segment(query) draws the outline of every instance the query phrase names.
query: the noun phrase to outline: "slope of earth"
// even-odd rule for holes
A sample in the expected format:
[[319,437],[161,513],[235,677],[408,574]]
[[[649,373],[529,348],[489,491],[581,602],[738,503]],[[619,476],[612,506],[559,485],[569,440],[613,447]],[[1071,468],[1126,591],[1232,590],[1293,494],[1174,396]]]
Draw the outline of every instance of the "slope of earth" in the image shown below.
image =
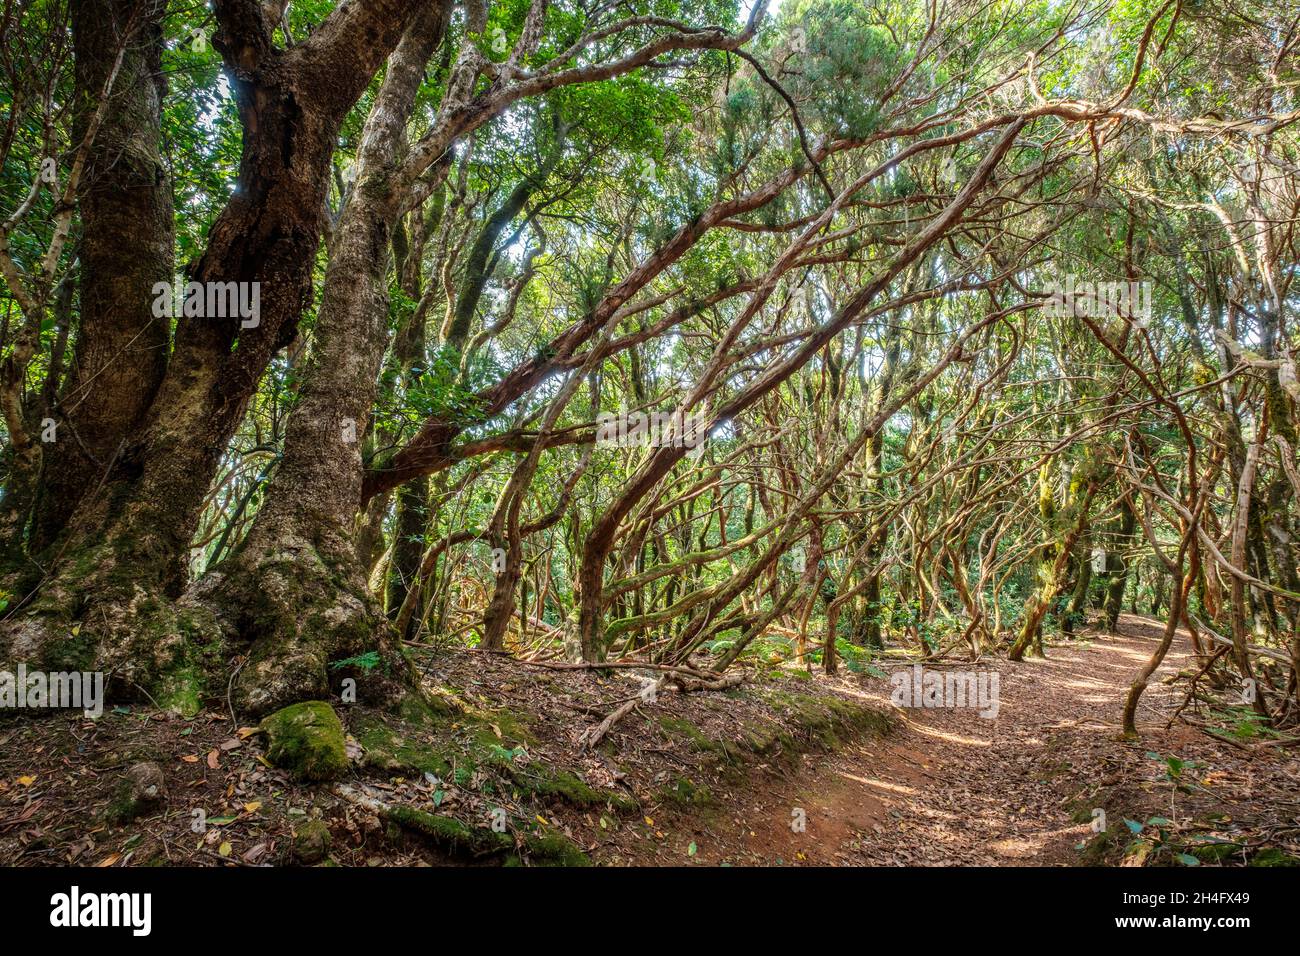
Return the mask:
[[[268,762],[263,733],[232,718],[223,700],[188,718],[136,705],[114,707],[96,721],[69,714],[9,717],[0,723],[0,865],[356,865],[622,863],[676,843],[667,820],[692,820],[763,785],[775,769],[791,770],[806,751],[827,754],[849,742],[885,736],[894,722],[886,707],[866,700],[850,683],[811,681],[805,674],[774,669],[753,674],[741,687],[697,693],[647,692],[650,674],[619,669],[602,674],[561,664],[528,664],[496,655],[448,650],[417,655],[434,708],[405,707],[399,716],[359,706],[334,706],[345,726],[346,771],[339,780],[307,783]],[[636,704],[594,747],[583,739],[622,704]],[[696,852],[682,844],[682,861]]]

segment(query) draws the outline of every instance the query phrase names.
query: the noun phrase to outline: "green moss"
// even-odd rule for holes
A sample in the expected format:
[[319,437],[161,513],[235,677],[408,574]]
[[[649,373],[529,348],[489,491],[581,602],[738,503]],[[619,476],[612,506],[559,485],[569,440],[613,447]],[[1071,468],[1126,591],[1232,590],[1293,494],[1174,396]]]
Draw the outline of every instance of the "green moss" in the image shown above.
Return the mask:
[[322,701],[308,701],[287,706],[264,719],[261,726],[268,736],[267,758],[274,765],[288,770],[301,780],[328,780],[343,775],[348,765],[341,722],[329,704]]
[[1072,811],[1070,817],[1070,821],[1075,824],[1081,824],[1090,823],[1094,818],[1092,812],[1093,806],[1085,802],[1072,804]]
[[319,819],[309,819],[300,824],[296,829],[293,836],[293,856],[296,861],[309,865],[318,863],[328,855],[331,842],[331,834],[327,825]]
[[1231,842],[1216,842],[1206,842],[1188,846],[1184,850],[1202,862],[1219,863],[1229,858],[1240,852],[1240,846]]
[[659,722],[661,727],[672,735],[686,739],[696,751],[712,755],[716,758],[734,763],[739,759],[738,749],[733,742],[711,738],[692,722],[680,718],[662,717]]
[[67,637],[49,643],[42,662],[47,669],[53,671],[89,671],[95,669],[95,662],[98,646],[98,638],[90,628],[78,625],[73,625],[69,624]]
[[744,724],[741,728],[742,740],[746,747],[756,754],[766,757],[774,756],[784,752],[794,752],[794,739],[777,724],[768,724]]
[[503,709],[501,710],[470,710],[466,713],[477,726],[474,735],[475,740],[480,746],[499,745],[508,748],[531,745],[537,742],[536,736],[527,725],[526,720],[517,714]]
[[1269,847],[1258,851],[1251,859],[1249,865],[1253,867],[1293,867],[1300,866],[1300,858],[1291,855],[1276,847]]
[[586,867],[592,865],[589,857],[584,853],[570,840],[557,833],[526,837],[525,847],[530,860],[547,865],[569,867]]
[[798,732],[817,741],[828,749],[838,749],[844,737],[864,733],[884,734],[892,727],[889,715],[870,706],[832,696],[819,697],[767,688],[762,694],[768,703],[780,711]]
[[683,776],[677,778],[673,785],[662,789],[659,795],[665,800],[686,807],[706,807],[715,804],[715,798],[707,786],[694,784],[689,778]]
[[115,825],[121,825],[161,809],[166,803],[166,786],[161,770],[156,764],[142,762],[132,766],[117,784],[105,814],[106,821]]
[[1080,864],[1084,866],[1104,866],[1108,864],[1108,859],[1120,849],[1118,839],[1113,830],[1096,834],[1085,842],[1081,852]]
[[204,682],[201,674],[193,667],[182,667],[162,678],[156,700],[160,707],[187,718],[192,717],[201,711]]
[[471,826],[449,816],[433,814],[407,807],[393,807],[388,812],[389,819],[408,829],[419,833],[441,849],[451,854],[477,856],[508,851],[514,847],[514,841],[510,834],[497,832],[489,828]]
[[446,778],[451,772],[451,765],[446,756],[429,745],[420,743],[384,722],[381,716],[365,713],[352,720],[354,736],[364,749],[364,764],[385,772],[409,771],[416,774],[431,773],[440,778]]
[[544,770],[537,772],[530,769],[530,773],[520,772],[513,775],[515,782],[525,789],[541,796],[558,798],[574,806],[583,808],[611,806],[620,812],[631,812],[639,808],[637,802],[626,795],[610,790],[596,789],[587,784],[575,774],[566,770]]
[[128,822],[140,815],[137,803],[129,793],[119,792],[113,797],[105,811],[105,820],[114,825],[120,825]]
[[399,716],[404,720],[414,724],[433,725],[446,718],[459,716],[465,713],[465,705],[451,692],[443,688],[436,688],[431,691],[424,691],[423,695],[412,693],[402,694],[398,707]]
[[782,715],[784,721],[744,723],[739,727],[739,742],[711,738],[687,719],[660,717],[660,726],[671,735],[687,740],[693,749],[712,756],[716,764],[738,765],[747,753],[768,758],[780,755],[792,758],[800,748],[796,744],[796,738],[810,739],[829,749],[836,749],[845,738],[866,733],[883,734],[892,727],[890,717],[872,707],[833,696],[821,697],[766,687],[755,696]]

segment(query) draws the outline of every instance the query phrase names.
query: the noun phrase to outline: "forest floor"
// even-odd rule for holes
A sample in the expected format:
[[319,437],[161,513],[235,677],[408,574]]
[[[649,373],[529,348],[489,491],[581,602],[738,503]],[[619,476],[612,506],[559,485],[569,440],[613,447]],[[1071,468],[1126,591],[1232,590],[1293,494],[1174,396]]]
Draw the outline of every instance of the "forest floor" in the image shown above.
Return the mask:
[[[219,704],[188,719],[135,706],[115,708],[96,722],[69,715],[0,722],[0,864],[166,865],[580,863],[615,865],[863,865],[1278,864],[1300,859],[1300,761],[1293,739],[1258,730],[1241,707],[1210,711],[1197,701],[1168,729],[1165,725],[1186,694],[1190,644],[1182,634],[1142,699],[1139,742],[1122,740],[1118,718],[1129,682],[1160,636],[1157,621],[1126,614],[1116,635],[1087,634],[1048,647],[1046,660],[927,664],[925,670],[999,673],[998,718],[983,718],[977,709],[901,709],[891,704],[889,678],[860,672],[829,678],[784,666],[752,671],[744,686],[723,692],[662,694],[635,707],[595,749],[582,747],[581,735],[641,688],[644,676],[526,665],[502,657],[452,650],[424,654],[419,661],[430,690],[450,705],[441,716],[396,717],[340,706],[347,732],[348,774],[334,784],[303,784],[269,763],[252,728],[239,726]],[[128,770],[144,762],[159,770],[167,798],[135,819],[115,820],[111,812]],[[875,662],[887,671],[912,664],[889,656]],[[487,825],[496,814],[508,822],[503,834]],[[1105,813],[1106,830],[1093,833],[1096,812]]]
[[[1122,703],[1135,671],[1149,658],[1164,626],[1153,619],[1125,614],[1115,635],[1089,634],[1047,647],[1047,659],[947,664],[949,668],[997,669],[1000,674],[1000,707],[995,721],[971,709],[908,709],[905,723],[887,737],[855,743],[827,757],[805,755],[805,771],[758,793],[716,824],[716,841],[699,838],[702,845],[750,844],[757,859],[831,865],[975,865],[1020,866],[1110,864],[1300,864],[1300,761],[1292,739],[1262,735],[1242,707],[1206,716],[1204,706],[1188,707],[1184,715],[1208,728],[1168,719],[1186,696],[1186,681],[1169,682],[1174,675],[1192,670],[1190,638],[1182,631],[1141,699],[1138,717],[1139,741],[1123,740],[1120,721]],[[803,808],[808,821],[805,833],[792,832],[788,824],[792,807]],[[1094,809],[1105,811],[1106,833],[1093,832]],[[873,679],[864,685],[885,699],[889,684]]]

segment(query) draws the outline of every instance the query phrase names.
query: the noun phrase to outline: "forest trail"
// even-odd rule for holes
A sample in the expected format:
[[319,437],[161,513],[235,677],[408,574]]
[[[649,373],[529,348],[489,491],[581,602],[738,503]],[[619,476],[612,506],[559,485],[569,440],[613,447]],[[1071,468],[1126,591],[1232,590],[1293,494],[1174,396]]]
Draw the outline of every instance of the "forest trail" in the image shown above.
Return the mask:
[[[1166,731],[1165,723],[1185,692],[1160,681],[1188,665],[1190,639],[1182,631],[1141,699],[1138,742],[1120,740],[1120,710],[1132,676],[1153,650],[1162,626],[1151,618],[1125,614],[1116,634],[1086,634],[1076,641],[1048,646],[1048,657],[1017,664],[992,658],[966,667],[1000,673],[1000,708],[996,719],[983,718],[976,709],[908,709],[901,728],[885,738],[858,742],[832,754],[804,754],[802,771],[782,779],[767,793],[750,794],[748,805],[730,807],[709,826],[683,838],[696,840],[704,862],[711,862],[710,843],[719,858],[747,862],[841,865],[1078,865],[1082,860],[1078,845],[1091,837],[1091,805],[1109,806],[1110,828],[1123,827],[1122,817],[1149,811],[1177,819],[1190,799],[1162,778],[1165,764],[1151,755],[1175,753],[1208,769],[1236,817],[1247,808],[1252,787],[1268,780],[1267,764],[1285,764],[1293,758],[1273,752],[1258,759],[1180,722]],[[878,678],[867,682],[868,691],[887,699],[889,682]],[[802,834],[790,826],[797,807],[807,814]]]

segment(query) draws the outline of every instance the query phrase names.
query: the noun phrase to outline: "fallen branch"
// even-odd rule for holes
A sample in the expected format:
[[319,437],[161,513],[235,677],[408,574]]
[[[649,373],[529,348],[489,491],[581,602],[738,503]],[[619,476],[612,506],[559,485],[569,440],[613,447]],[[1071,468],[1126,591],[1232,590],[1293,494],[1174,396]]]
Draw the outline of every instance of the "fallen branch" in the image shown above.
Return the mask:
[[666,674],[646,687],[635,697],[621,704],[596,726],[585,731],[578,738],[579,745],[588,749],[594,748],[608,733],[611,728],[638,705],[670,683],[681,692],[709,691],[721,690],[736,686],[743,682],[743,676],[738,674],[724,675],[715,679],[707,679],[684,677],[670,674]]

